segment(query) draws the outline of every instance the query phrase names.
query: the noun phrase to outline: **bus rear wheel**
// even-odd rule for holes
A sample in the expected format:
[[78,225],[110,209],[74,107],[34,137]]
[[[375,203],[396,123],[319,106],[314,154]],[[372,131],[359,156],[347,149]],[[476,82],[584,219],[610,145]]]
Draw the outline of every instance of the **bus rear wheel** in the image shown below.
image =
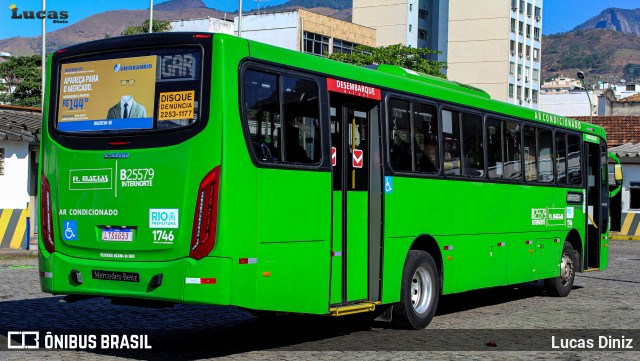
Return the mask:
[[561,297],[566,297],[571,292],[575,278],[575,272],[577,261],[576,253],[570,243],[565,241],[562,253],[560,267],[560,275],[557,277],[545,280],[546,289],[554,296]]
[[422,251],[413,250],[408,253],[403,270],[400,302],[394,306],[394,320],[404,327],[416,329],[424,329],[431,321],[435,313],[438,301],[440,290],[440,285],[437,267],[435,262],[429,253]]

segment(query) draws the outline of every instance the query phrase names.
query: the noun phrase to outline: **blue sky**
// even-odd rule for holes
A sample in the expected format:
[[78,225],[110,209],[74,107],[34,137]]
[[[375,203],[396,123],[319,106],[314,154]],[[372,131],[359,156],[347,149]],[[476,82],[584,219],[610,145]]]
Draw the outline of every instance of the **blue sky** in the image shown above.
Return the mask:
[[[629,9],[640,8],[639,0],[544,0],[543,11],[543,34],[550,34],[569,31],[579,24],[598,14],[603,10],[610,7],[616,7]],[[137,10],[149,8],[150,0],[46,0],[47,11],[68,11],[68,24],[54,24],[52,19],[47,21],[47,33],[79,21],[91,15],[109,10],[126,9]],[[11,19],[10,5],[15,4],[20,13],[24,10],[42,10],[42,0],[0,0],[0,39],[18,36],[28,37],[41,35],[41,21],[35,20],[19,20]],[[203,0],[208,7],[230,12],[238,9],[238,0]],[[258,8],[258,0],[243,0],[243,11]],[[260,7],[281,4],[287,0],[260,0]],[[164,1],[154,0],[155,5]]]

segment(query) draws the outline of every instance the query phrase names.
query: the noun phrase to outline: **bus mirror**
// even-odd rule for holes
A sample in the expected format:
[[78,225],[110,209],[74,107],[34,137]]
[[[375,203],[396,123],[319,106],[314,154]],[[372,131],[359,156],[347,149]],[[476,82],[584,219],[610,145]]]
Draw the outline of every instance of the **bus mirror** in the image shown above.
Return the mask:
[[622,165],[620,164],[615,164],[614,167],[614,177],[616,185],[619,186],[623,184],[623,174]]

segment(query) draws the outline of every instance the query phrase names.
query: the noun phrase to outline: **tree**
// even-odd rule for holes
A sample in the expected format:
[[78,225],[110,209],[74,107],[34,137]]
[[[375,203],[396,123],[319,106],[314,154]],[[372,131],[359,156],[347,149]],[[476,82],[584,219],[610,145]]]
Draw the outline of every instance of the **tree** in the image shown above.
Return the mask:
[[30,56],[10,57],[7,61],[0,63],[0,77],[3,81],[0,90],[0,103],[20,106],[41,107],[41,84],[42,80],[41,73],[41,58],[39,54]]
[[[148,33],[149,25],[149,19],[147,19],[140,25],[136,25],[132,23],[129,27],[125,28],[120,35],[128,35]],[[153,20],[153,32],[167,32],[171,30],[170,21],[164,20]]]
[[408,47],[400,44],[387,46],[373,47],[359,45],[355,47],[352,54],[338,53],[334,53],[329,56],[330,59],[361,66],[377,64],[385,64],[394,65],[442,78],[447,78],[441,71],[447,68],[446,62],[442,62],[426,59],[433,54],[438,54],[441,52],[423,48],[420,49]]

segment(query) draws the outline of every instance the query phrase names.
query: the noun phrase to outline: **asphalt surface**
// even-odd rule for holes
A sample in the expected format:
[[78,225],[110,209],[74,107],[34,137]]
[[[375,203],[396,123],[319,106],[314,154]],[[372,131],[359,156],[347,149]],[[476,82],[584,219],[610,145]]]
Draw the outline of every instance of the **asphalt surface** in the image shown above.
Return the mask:
[[[437,314],[428,329],[416,331],[397,329],[385,322],[375,322],[363,317],[347,317],[337,318],[288,315],[273,317],[256,317],[238,308],[200,305],[181,305],[160,309],[115,305],[102,297],[72,303],[64,302],[63,297],[42,293],[39,289],[36,260],[32,253],[0,251],[0,360],[147,360],[152,359],[307,360],[514,360],[546,359],[569,360],[640,360],[640,279],[640,241],[613,241],[610,245],[610,266],[608,270],[578,274],[572,293],[566,298],[549,297],[539,283],[497,288],[441,297]],[[96,348],[76,350],[6,350],[8,331],[38,331],[42,345],[47,332],[58,338],[55,347],[75,346],[70,337],[76,337],[76,348],[93,335],[96,339]],[[150,349],[114,349],[114,345],[123,347],[124,337],[130,348],[135,339],[147,342]],[[118,335],[107,350],[101,347],[102,335]],[[571,341],[573,350],[564,350]],[[633,349],[621,350],[628,343]]]

